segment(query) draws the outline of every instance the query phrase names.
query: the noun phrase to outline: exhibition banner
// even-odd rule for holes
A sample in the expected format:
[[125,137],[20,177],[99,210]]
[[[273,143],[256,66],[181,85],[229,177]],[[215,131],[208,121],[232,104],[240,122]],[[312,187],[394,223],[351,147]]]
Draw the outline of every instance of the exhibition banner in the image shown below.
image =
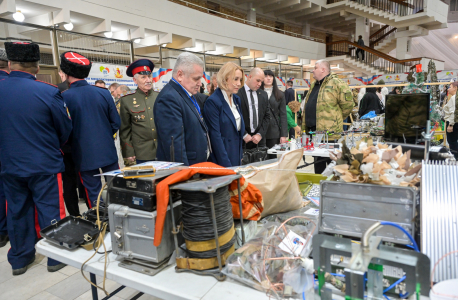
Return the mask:
[[94,85],[96,80],[103,80],[106,84],[107,88],[111,84],[115,82],[125,85],[132,89],[136,89],[137,85],[133,82],[132,78],[128,77],[126,74],[127,66],[110,64],[98,63],[93,63],[91,70],[88,76],[87,80],[89,84]]

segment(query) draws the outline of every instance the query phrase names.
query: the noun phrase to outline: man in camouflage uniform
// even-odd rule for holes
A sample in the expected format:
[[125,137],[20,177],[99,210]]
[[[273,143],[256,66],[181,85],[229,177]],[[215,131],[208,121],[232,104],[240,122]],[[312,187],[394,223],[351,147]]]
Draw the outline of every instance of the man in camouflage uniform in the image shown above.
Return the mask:
[[[339,133],[343,131],[343,122],[350,114],[354,106],[353,97],[352,93],[348,85],[338,78],[336,74],[330,73],[330,65],[328,61],[324,60],[318,60],[313,71],[313,75],[316,81],[312,83],[309,92],[306,97],[305,102],[305,109],[302,119],[302,130],[308,131],[327,131],[337,133],[329,135],[329,141],[337,140],[341,137]],[[320,174],[325,170],[327,161],[323,161],[320,157],[314,157],[315,161],[315,173]]]
[[158,94],[152,90],[153,85],[152,72],[154,68],[154,64],[149,60],[145,59],[140,59],[131,64],[127,69],[126,74],[131,77],[138,86],[137,91],[129,92],[121,98],[120,114],[121,120],[120,135],[122,152],[123,156],[127,161],[132,163],[136,161],[137,164],[156,159],[157,141],[157,135],[153,113],[153,107]]

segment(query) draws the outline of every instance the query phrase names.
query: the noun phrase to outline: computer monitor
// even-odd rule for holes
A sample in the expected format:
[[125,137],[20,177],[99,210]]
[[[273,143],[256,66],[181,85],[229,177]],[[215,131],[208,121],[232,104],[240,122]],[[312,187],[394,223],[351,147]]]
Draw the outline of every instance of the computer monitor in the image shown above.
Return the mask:
[[417,94],[390,94],[386,96],[385,119],[385,139],[389,141],[412,143],[416,143],[417,140],[421,138],[421,132],[425,131],[427,120],[429,120],[430,108],[430,93],[419,93]]

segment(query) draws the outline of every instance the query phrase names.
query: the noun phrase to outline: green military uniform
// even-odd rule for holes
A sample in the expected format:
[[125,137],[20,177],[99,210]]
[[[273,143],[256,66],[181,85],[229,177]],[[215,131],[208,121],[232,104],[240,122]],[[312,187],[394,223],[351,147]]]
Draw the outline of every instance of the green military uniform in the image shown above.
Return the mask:
[[121,98],[120,112],[121,122],[120,133],[122,153],[124,158],[136,156],[136,160],[153,160],[156,158],[157,144],[157,133],[154,121],[153,108],[158,93],[150,89],[147,94],[139,89],[138,90],[129,93]]
[[[343,120],[349,116],[354,106],[353,97],[352,93],[348,85],[338,78],[337,74],[331,73],[324,80],[318,93],[317,101],[316,122],[316,131],[325,131],[342,132],[343,128]],[[302,130],[308,131],[305,120],[305,112],[302,113]],[[340,135],[330,135],[328,140],[336,140],[340,138]],[[305,102],[305,107],[311,93],[309,92],[306,97]],[[314,81],[309,89],[312,91],[315,85]]]

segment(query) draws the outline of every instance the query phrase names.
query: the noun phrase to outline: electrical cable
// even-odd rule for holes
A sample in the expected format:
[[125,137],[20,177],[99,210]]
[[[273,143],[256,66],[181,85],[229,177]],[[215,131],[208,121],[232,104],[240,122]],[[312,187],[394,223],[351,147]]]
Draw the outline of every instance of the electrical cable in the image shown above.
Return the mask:
[[397,228],[401,230],[403,233],[407,235],[409,239],[412,243],[415,251],[420,252],[419,248],[416,242],[407,230],[406,230],[401,226],[395,223],[386,221],[383,221],[379,223],[384,226],[387,225],[392,226]]
[[382,292],[385,293],[393,288],[406,279],[406,275],[405,275],[402,277],[394,283],[388,287]]
[[[181,191],[182,210],[183,236],[185,240],[196,242],[202,241],[215,240],[215,235],[211,210],[211,206],[208,193],[200,192]],[[229,231],[233,226],[233,221],[232,206],[230,202],[230,196],[227,185],[216,190],[213,196],[218,236],[222,235]],[[198,252],[187,250],[185,251],[193,258],[208,258],[217,256],[217,248],[206,251]],[[223,254],[232,247],[236,239],[236,233],[226,245],[220,245],[220,250]]]
[[[120,174],[116,174],[118,175],[113,176],[108,183],[106,182],[102,187],[99,193],[97,200],[96,211],[97,221],[96,223],[98,227],[100,233],[99,234],[94,242],[95,244],[101,238],[101,244],[99,241],[97,248],[90,258],[89,258],[82,264],[80,269],[81,273],[85,280],[95,287],[102,290],[107,297],[110,294],[105,290],[106,276],[107,260],[108,254],[104,240],[104,236],[103,232],[104,228],[109,224],[105,222],[103,225],[100,221],[100,212],[99,214],[100,202],[101,196],[105,187],[110,185],[113,180]],[[101,252],[104,254],[104,269],[103,282],[102,287],[91,282],[85,275],[83,271],[85,264],[89,262],[95,255],[99,253],[98,251],[103,244],[105,252]]]

